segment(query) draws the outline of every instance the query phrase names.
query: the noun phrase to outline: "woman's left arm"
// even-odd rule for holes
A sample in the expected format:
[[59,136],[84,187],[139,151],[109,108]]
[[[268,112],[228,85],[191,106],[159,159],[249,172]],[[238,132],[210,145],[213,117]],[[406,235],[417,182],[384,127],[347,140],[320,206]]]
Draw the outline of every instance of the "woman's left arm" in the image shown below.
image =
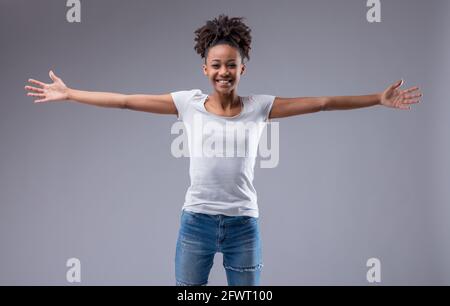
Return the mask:
[[419,103],[422,95],[418,87],[414,87],[404,90],[399,89],[403,83],[403,79],[389,86],[389,87],[381,93],[369,95],[355,96],[343,96],[308,98],[282,98],[276,97],[269,118],[280,118],[297,115],[321,111],[338,110],[346,110],[373,106],[378,105],[383,105],[388,107],[409,110],[411,104]]

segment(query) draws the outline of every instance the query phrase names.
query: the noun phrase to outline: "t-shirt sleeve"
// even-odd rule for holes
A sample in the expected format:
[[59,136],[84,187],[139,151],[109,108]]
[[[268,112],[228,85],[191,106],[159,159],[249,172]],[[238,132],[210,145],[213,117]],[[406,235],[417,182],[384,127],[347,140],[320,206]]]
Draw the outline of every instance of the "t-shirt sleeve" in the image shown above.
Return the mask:
[[258,95],[258,103],[260,103],[260,111],[264,122],[268,121],[269,118],[268,118],[272,108],[273,104],[274,101],[276,97],[271,95]]
[[188,107],[191,99],[195,93],[195,90],[189,90],[185,91],[181,91],[171,92],[171,95],[178,112],[177,118],[180,120],[183,120],[183,116],[187,110]]

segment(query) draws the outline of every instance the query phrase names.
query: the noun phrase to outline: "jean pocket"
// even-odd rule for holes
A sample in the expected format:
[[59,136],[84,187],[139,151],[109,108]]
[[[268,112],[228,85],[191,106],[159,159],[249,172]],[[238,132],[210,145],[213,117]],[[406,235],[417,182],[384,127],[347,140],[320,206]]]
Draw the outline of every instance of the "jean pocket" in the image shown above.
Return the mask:
[[258,218],[248,216],[244,216],[242,217],[241,218],[241,223],[243,224],[252,223],[256,223],[257,219]]
[[189,224],[196,224],[200,222],[199,220],[200,216],[197,214],[193,212],[184,210],[183,213],[182,218],[184,221],[185,222]]

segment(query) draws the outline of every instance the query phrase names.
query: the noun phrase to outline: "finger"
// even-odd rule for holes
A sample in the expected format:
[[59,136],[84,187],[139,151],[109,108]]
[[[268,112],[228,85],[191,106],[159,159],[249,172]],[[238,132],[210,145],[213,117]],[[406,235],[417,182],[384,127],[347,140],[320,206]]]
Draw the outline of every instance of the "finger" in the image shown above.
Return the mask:
[[395,89],[400,87],[402,84],[403,86],[404,80],[402,79],[398,81],[391,86],[391,88]]
[[405,95],[404,97],[407,99],[418,98],[422,97],[422,94],[416,94],[414,95]]
[[34,103],[39,103],[49,101],[46,99],[38,99],[40,100],[35,100]]
[[403,110],[409,110],[412,108],[408,105],[405,105],[401,104],[396,107]]
[[25,86],[25,89],[36,92],[43,93],[44,91],[43,89],[30,86]]
[[414,92],[420,89],[418,88],[420,87],[414,87],[401,91],[404,93],[409,93]]
[[33,93],[29,92],[28,94],[27,92],[27,96],[38,97],[44,97],[45,99],[46,95],[45,94],[37,93]]
[[50,78],[54,81],[57,81],[58,79],[58,78],[51,69],[49,72],[49,74]]
[[29,79],[28,82],[29,82],[42,87],[45,87],[47,84],[44,83],[33,79]]
[[415,104],[420,102],[420,99],[407,99],[403,101],[403,103],[408,104]]

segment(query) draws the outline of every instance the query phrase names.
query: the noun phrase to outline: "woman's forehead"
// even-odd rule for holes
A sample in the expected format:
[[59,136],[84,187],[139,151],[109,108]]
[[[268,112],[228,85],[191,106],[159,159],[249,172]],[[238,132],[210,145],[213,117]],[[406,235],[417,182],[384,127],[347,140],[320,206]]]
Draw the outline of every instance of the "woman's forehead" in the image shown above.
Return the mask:
[[216,60],[221,61],[237,60],[240,57],[239,52],[236,48],[226,45],[218,45],[211,48],[208,53],[208,57],[210,61]]

